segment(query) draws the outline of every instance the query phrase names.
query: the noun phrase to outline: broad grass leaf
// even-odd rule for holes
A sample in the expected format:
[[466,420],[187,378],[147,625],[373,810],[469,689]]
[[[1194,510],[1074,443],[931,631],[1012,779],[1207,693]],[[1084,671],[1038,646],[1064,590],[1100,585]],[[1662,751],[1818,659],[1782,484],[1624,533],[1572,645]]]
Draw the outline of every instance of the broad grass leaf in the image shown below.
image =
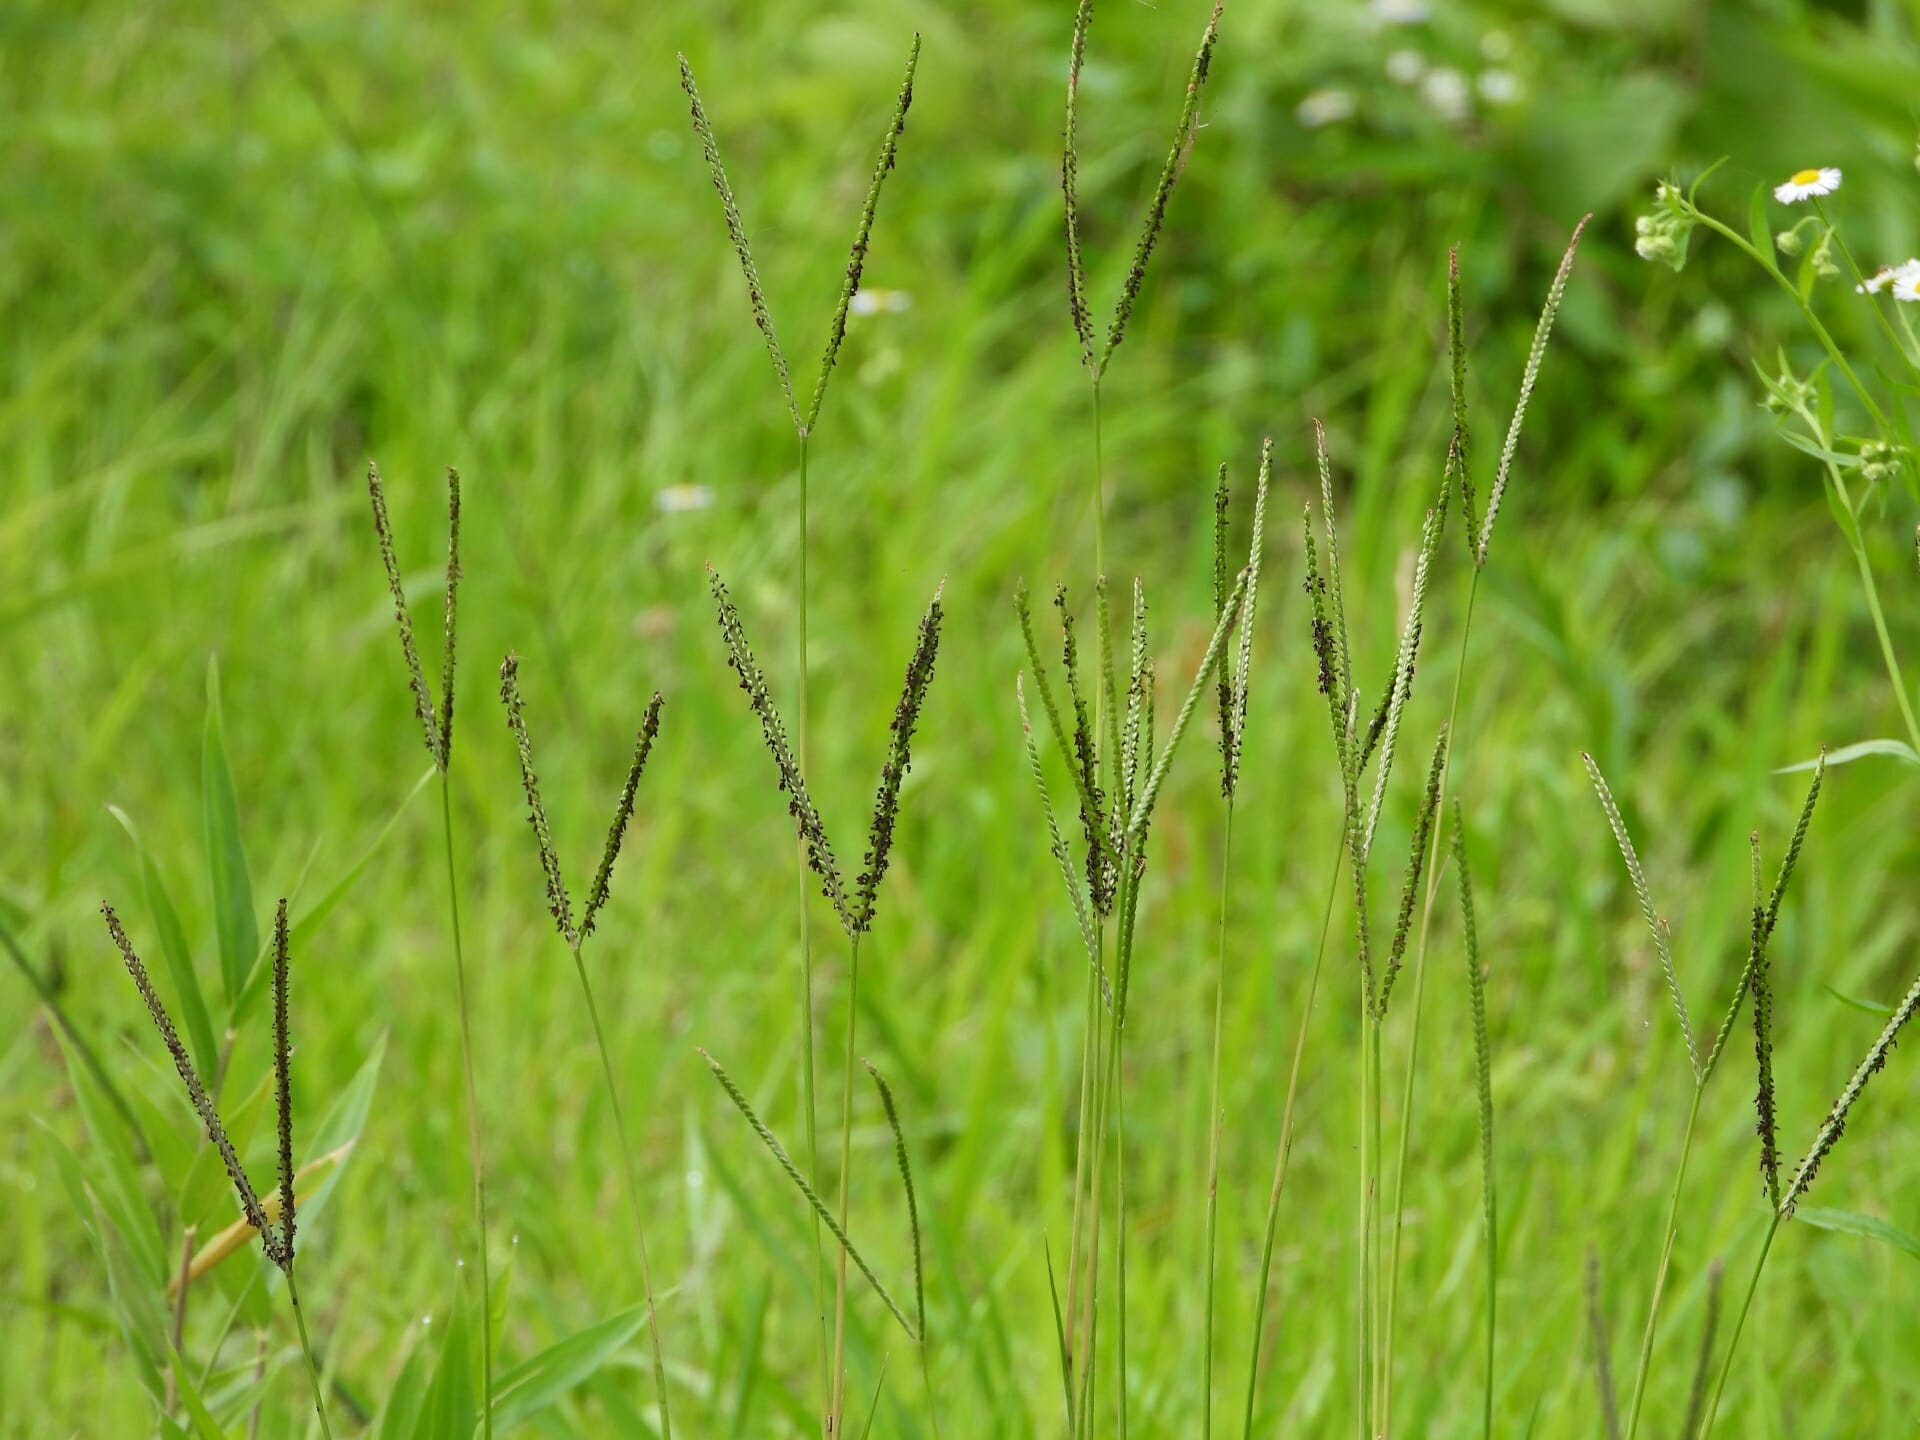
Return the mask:
[[559,1341],[497,1379],[494,1417],[496,1432],[504,1432],[550,1406],[598,1372],[646,1325],[646,1308],[644,1301]]
[[1880,1219],[1851,1211],[1801,1205],[1794,1212],[1795,1219],[1819,1229],[1879,1241],[1920,1260],[1920,1238]]
[[183,927],[158,868],[128,813],[111,803],[106,807],[127,834],[140,860],[145,897],[175,993],[177,1010],[186,1028],[186,1039],[192,1056],[203,1075],[215,1074],[219,1057],[218,1042]]
[[[1868,756],[1888,756],[1915,766],[1920,766],[1920,755],[1907,743],[1896,739],[1886,738],[1857,742],[1827,753],[1825,763],[1830,767],[1848,763]],[[1820,764],[1820,758],[1815,758],[1777,769],[1774,773],[1783,774],[1810,771]]]
[[421,1415],[426,1402],[429,1380],[428,1366],[431,1349],[423,1338],[414,1345],[385,1400],[372,1440],[412,1440],[418,1431]]
[[457,1291],[435,1367],[413,1431],[413,1440],[465,1440],[473,1434],[479,1417],[476,1401],[478,1378],[467,1302],[463,1287]]
[[1779,275],[1767,206],[1769,187],[1762,181],[1753,192],[1749,209],[1749,237],[1764,266],[1775,275]]
[[[365,1061],[336,1099],[305,1149],[309,1163],[340,1150],[351,1151],[362,1133],[375,1095],[387,1045],[387,1035],[383,1032]],[[321,1213],[338,1182],[343,1165],[335,1165],[329,1169],[311,1195],[300,1192],[297,1219],[308,1224]]]
[[261,948],[254,908],[252,886],[240,833],[237,800],[225,743],[217,658],[209,660],[207,683],[207,709],[203,745],[202,781],[205,839],[224,989],[230,1005],[236,1005]]
[[178,1353],[169,1347],[168,1357],[175,1381],[177,1397],[192,1426],[191,1433],[201,1440],[226,1440],[225,1433],[210,1411],[189,1370]]
[[62,1032],[53,1031],[65,1057],[69,1081],[89,1142],[88,1163],[82,1166],[83,1178],[112,1228],[120,1233],[134,1263],[151,1288],[163,1282],[166,1268],[161,1231],[145,1196],[126,1131],[127,1121],[113,1108]]

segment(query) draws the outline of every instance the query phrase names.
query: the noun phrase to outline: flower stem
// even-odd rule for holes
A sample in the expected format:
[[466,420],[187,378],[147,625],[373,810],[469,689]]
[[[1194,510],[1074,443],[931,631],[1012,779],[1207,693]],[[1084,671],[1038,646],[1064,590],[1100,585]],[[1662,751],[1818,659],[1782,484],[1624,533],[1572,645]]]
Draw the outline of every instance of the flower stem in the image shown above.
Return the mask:
[[482,1430],[485,1440],[492,1440],[493,1369],[490,1270],[482,1132],[475,1079],[469,998],[462,943],[451,812],[450,776],[442,767],[440,780],[447,889],[454,959],[468,1123],[474,1205],[479,1235],[478,1269],[481,1283]]
[[[849,1213],[851,1121],[857,1016],[857,997],[859,966],[859,942],[856,935],[849,944],[849,974],[843,1072],[843,1099],[841,1123],[838,1216],[841,1234],[847,1233]],[[847,1286],[847,1247],[840,1245],[837,1256],[832,1361],[831,1433],[837,1437],[841,1434],[844,1400],[844,1353]]]
[[1643,1335],[1625,1435],[1630,1440],[1635,1436],[1649,1374],[1651,1357],[1667,1271],[1677,1232],[1677,1215],[1705,1084],[1704,1074],[1696,1083],[1688,1115],[1683,1142],[1672,1188],[1664,1235],[1662,1256],[1656,1278]]
[[1710,1437],[1722,1394],[1749,1310],[1776,1233],[1783,1217],[1777,1210],[1772,1216],[1762,1244],[1728,1343],[1728,1348],[1718,1375],[1700,1434],[1700,1440],[1706,1440]]
[[1217,1200],[1222,1119],[1220,1098],[1221,1062],[1229,886],[1233,835],[1233,803],[1231,795],[1226,800],[1220,880],[1219,923],[1215,970],[1215,997],[1208,1118],[1209,1140],[1205,1242],[1205,1289],[1202,1386],[1202,1440],[1209,1440],[1211,1433],[1211,1407],[1213,1376],[1213,1341],[1216,1288]]
[[285,1273],[288,1293],[308,1371],[316,1413],[325,1440],[332,1440],[332,1432],[323,1397],[320,1369],[309,1338],[291,1267]]

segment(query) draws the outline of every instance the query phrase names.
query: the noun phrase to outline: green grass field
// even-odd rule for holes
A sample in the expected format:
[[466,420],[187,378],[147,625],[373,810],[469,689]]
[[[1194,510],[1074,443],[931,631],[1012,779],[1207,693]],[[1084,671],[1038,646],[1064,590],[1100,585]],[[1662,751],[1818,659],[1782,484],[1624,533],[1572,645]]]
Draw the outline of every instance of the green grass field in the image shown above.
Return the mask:
[[[322,1362],[334,1434],[462,1436],[478,1402],[476,1239],[440,805],[412,711],[370,518],[365,468],[379,462],[401,569],[433,678],[445,547],[443,474],[465,487],[458,704],[448,781],[484,1130],[500,1399],[494,1429],[550,1436],[658,1434],[643,1297],[615,1124],[572,964],[545,911],[495,670],[511,648],[558,847],[577,898],[598,853],[648,696],[665,694],[660,735],[586,963],[635,1149],[676,1435],[819,1435],[815,1246],[807,1207],[715,1084],[696,1047],[721,1059],[773,1132],[802,1155],[802,1004],[793,829],[758,727],[727,665],[703,566],[725,576],[788,716],[796,706],[797,452],[678,83],[676,50],[697,72],[797,385],[808,391],[912,32],[923,36],[914,100],[808,470],[809,784],[850,874],[915,630],[944,579],[945,637],[902,797],[892,865],[861,953],[858,1051],[888,1074],[914,1172],[925,1251],[926,1346],[916,1348],[857,1277],[848,1298],[848,1430],[899,1438],[1067,1435],[1048,1264],[1072,1225],[1087,962],[1048,844],[1015,705],[1022,579],[1042,602],[1057,581],[1093,650],[1092,410],[1069,319],[1061,248],[1061,119],[1074,6],[1064,3],[164,7],[16,0],[0,12],[0,1436],[314,1435],[313,1404],[292,1319],[258,1248],[246,1246],[191,1288],[178,1361],[185,1382],[162,1375],[184,1223],[202,1239],[239,1212],[96,911],[116,908],[179,1016],[179,976],[162,962],[165,888],[217,1032],[276,901],[291,905],[294,1125],[300,1156],[364,1121],[322,1210],[300,1228],[301,1301]],[[1479,587],[1452,741],[1484,963],[1500,1198],[1493,1430],[1502,1436],[1606,1435],[1585,1289],[1593,1252],[1614,1391],[1627,1409],[1690,1100],[1687,1056],[1655,951],[1579,755],[1611,782],[1663,912],[1696,1026],[1711,1034],[1746,962],[1756,828],[1770,876],[1821,748],[1907,735],[1819,461],[1775,437],[1754,367],[1821,358],[1789,297],[1718,238],[1698,232],[1683,274],[1639,260],[1633,224],[1663,177],[1731,157],[1701,191],[1743,235],[1749,192],[1807,165],[1841,166],[1829,211],[1865,263],[1920,249],[1920,5],[1440,3],[1409,24],[1398,6],[1229,3],[1201,122],[1102,404],[1105,567],[1151,602],[1163,732],[1213,630],[1211,542],[1215,466],[1235,482],[1233,546],[1243,552],[1261,440],[1274,440],[1274,474],[1227,891],[1212,1426],[1240,1434],[1262,1231],[1297,1026],[1340,843],[1342,798],[1325,705],[1316,689],[1299,508],[1317,497],[1310,420],[1327,427],[1355,670],[1366,704],[1378,694],[1452,426],[1445,309],[1448,247],[1460,245],[1476,481],[1484,502],[1537,314],[1574,223],[1592,211]],[[1201,1435],[1214,956],[1220,922],[1223,804],[1211,701],[1202,704],[1159,802],[1142,886],[1123,1093],[1127,1359],[1102,1273],[1098,1394],[1083,1431]],[[1920,1058],[1896,1052],[1823,1169],[1803,1214],[1780,1229],[1736,1351],[1714,1433],[1894,1437],[1920,1426]],[[1832,768],[1772,948],[1781,1149],[1795,1163],[1889,1012],[1914,981],[1920,768],[1873,754]],[[1398,1082],[1413,1039],[1407,988],[1383,1025],[1388,1148],[1410,1135],[1391,1383],[1395,1433],[1483,1433],[1484,1251],[1475,1050],[1451,867],[1438,884],[1411,1115]],[[1260,1355],[1254,1434],[1362,1433],[1355,1277],[1365,1027],[1350,913],[1336,907],[1310,1018]],[[1755,1136],[1753,1037],[1744,1012],[1706,1089],[1667,1273],[1639,1433],[1679,1434],[1707,1310],[1710,1267],[1725,1265],[1719,1348],[1768,1228]],[[1121,286],[1207,8],[1106,1],[1079,86],[1081,224],[1097,321]],[[1438,549],[1424,649],[1379,830],[1377,932],[1397,897],[1434,730],[1447,714],[1472,568],[1456,516]],[[863,1076],[853,1106],[850,1232],[896,1296],[911,1292],[907,1216],[886,1116]],[[1913,460],[1854,496],[1889,646],[1920,668]],[[821,1181],[837,1185],[845,948],[825,900],[814,899]],[[274,1166],[269,1006],[251,1002],[233,1039],[222,1110],[263,1188]],[[1822,282],[1811,303],[1897,414],[1915,405],[1852,279]],[[246,888],[206,797],[212,662]],[[126,1100],[120,1117],[42,1000],[49,994]],[[1049,737],[1040,750],[1063,825],[1077,833],[1068,768]]]

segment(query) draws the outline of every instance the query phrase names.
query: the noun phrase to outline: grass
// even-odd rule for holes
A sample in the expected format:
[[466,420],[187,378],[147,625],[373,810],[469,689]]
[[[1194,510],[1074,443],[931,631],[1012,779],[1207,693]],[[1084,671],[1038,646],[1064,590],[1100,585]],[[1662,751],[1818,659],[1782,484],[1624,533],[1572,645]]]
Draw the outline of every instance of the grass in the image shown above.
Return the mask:
[[[206,656],[218,653],[238,831],[258,894],[288,894],[299,970],[296,1135],[355,1106],[383,1035],[385,1058],[356,1143],[318,1206],[301,1193],[301,1296],[336,1433],[360,1432],[461,1337],[495,1336],[495,1387],[526,1434],[649,1434],[646,1321],[602,1061],[552,966],[509,736],[467,724],[443,794],[405,801],[421,769],[355,477],[371,452],[390,477],[408,595],[431,610],[451,461],[462,468],[462,649],[524,655],[558,851],[593,855],[628,757],[598,741],[625,732],[658,686],[667,725],[588,958],[645,1204],[675,1426],[689,1435],[818,1433],[812,1211],[703,1070],[697,1043],[800,1157],[796,919],[780,880],[794,859],[717,642],[701,577],[711,561],[784,687],[796,645],[798,453],[725,246],[672,57],[696,66],[782,324],[829,315],[916,24],[925,32],[910,124],[862,282],[908,306],[851,311],[825,423],[810,437],[808,778],[833,815],[884,753],[907,629],[943,573],[949,618],[858,996],[860,1048],[889,1077],[911,1159],[934,1344],[909,1358],[905,1333],[856,1279],[845,1339],[849,1429],[1052,1436],[1062,1429],[1046,1257],[1065,1277],[1082,1019],[1097,978],[1051,865],[1008,692],[1026,662],[1007,598],[1059,578],[1092,614],[1087,383],[1061,317],[1060,84],[1072,16],[995,3],[968,25],[887,6],[803,11],[781,0],[679,18],[571,11],[536,24],[522,7],[484,4],[469,22],[325,3],[293,15],[189,5],[159,21],[28,3],[0,45],[16,220],[0,245],[1,914],[18,962],[0,971],[0,1434],[141,1434],[153,1423],[115,1281],[177,1267],[181,1225],[221,1231],[234,1214],[91,908],[114,896],[131,932],[161,948],[143,853],[171,898],[206,997],[225,1104],[250,1165],[271,1154],[271,1049],[263,1023],[229,1025],[205,846]],[[1729,994],[1748,955],[1746,835],[1789,834],[1806,778],[1770,772],[1904,725],[1850,546],[1835,543],[1818,463],[1773,438],[1746,364],[1781,344],[1806,368],[1797,308],[1730,246],[1701,246],[1683,277],[1631,255],[1631,219],[1652,176],[1732,151],[1755,183],[1808,147],[1848,169],[1850,224],[1910,235],[1906,38],[1784,11],[1715,13],[1710,34],[1513,25],[1472,6],[1414,32],[1361,35],[1277,4],[1229,5],[1183,174],[1102,403],[1103,549],[1151,599],[1163,703],[1184,692],[1212,632],[1207,504],[1216,464],[1274,436],[1273,505],[1313,490],[1313,415],[1337,459],[1348,618],[1362,676],[1383,678],[1453,420],[1447,377],[1446,253],[1456,240],[1477,435],[1493,435],[1522,373],[1540,299],[1573,219],[1597,211],[1536,395],[1483,584],[1450,797],[1458,796],[1471,855],[1497,1121],[1495,1432],[1590,1435],[1598,1427],[1581,1278],[1589,1243],[1604,1259],[1625,1420],[1690,1098],[1657,957],[1577,756],[1588,749],[1611,781],[1663,905],[1689,996]],[[1292,526],[1273,526],[1257,628],[1226,918],[1218,780],[1203,712],[1169,773],[1153,826],[1116,1101],[1124,1097],[1130,1434],[1187,1435],[1203,1405],[1205,1175],[1218,1126],[1214,1428],[1338,1433],[1358,1384],[1350,920],[1337,905],[1316,971],[1343,800],[1325,765]],[[1711,1314],[1715,1434],[1891,1431],[1914,1411],[1912,1257],[1882,1239],[1782,1225],[1729,1349],[1768,1221],[1745,1075],[1702,1098],[1668,1264],[1642,1432],[1687,1413]],[[1830,774],[1772,947],[1779,1131],[1790,1166],[1911,982],[1911,782],[1897,758],[1867,755]],[[1406,1176],[1392,1412],[1396,1433],[1471,1433],[1488,1405],[1473,1029],[1451,892],[1436,910]],[[1110,295],[1164,158],[1205,6],[1102,6],[1081,77],[1089,293]],[[190,1381],[296,1435],[312,1413],[296,1336],[257,1252],[235,1252],[194,1296],[183,1331]],[[1909,1055],[1871,1086],[1811,1201],[1920,1232],[1919,1163],[1896,1120],[1920,1097]],[[458,1026],[438,892],[442,803],[457,845],[498,1326],[457,1298],[473,1262]],[[851,1240],[910,1318],[911,1245],[886,1108],[858,1075],[849,1129]],[[1507,28],[1528,98],[1465,128],[1382,77],[1402,44],[1473,70],[1485,30]],[[1892,650],[1912,670],[1913,501],[1896,486],[1861,532]],[[139,1121],[153,1157],[120,1166],[112,1100],[35,999],[43,982]],[[1419,760],[1445,714],[1451,647],[1434,645],[1404,720]],[[1372,118],[1308,130],[1292,108],[1311,89],[1346,84]],[[1398,868],[1418,789],[1403,773],[1375,844]],[[1380,1093],[1391,1162],[1406,1034],[1387,1031]],[[556,1344],[608,1359],[555,1390],[530,1371]],[[1103,1418],[1118,1407],[1115,1310],[1097,1334]],[[154,1217],[104,1264],[100,1213]],[[823,966],[815,1015],[844,1022],[845,972]],[[1457,632],[1462,597],[1428,596],[1434,637]],[[1836,304],[1827,317],[1850,350],[1872,324]],[[1040,754],[1056,802],[1075,808],[1051,741]],[[1115,1152],[1103,1173],[1109,1307]]]

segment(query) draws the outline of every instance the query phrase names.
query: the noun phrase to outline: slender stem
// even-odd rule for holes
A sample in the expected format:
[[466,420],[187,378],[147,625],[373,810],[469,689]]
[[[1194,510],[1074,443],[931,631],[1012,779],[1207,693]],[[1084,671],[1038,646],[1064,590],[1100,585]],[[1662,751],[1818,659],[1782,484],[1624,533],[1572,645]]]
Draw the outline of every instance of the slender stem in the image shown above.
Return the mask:
[[1775,1211],[1770,1221],[1728,1343],[1728,1347],[1714,1387],[1700,1434],[1700,1440],[1706,1440],[1710,1437],[1721,1398],[1744,1325],[1763,1269],[1782,1218],[1781,1212]]
[[1118,1032],[1117,1016],[1097,1033],[1095,1056],[1097,1074],[1094,1101],[1093,1154],[1089,1187],[1090,1207],[1087,1277],[1083,1306],[1087,1317],[1087,1337],[1081,1385],[1080,1413],[1076,1418],[1082,1435],[1092,1434],[1094,1382],[1097,1366],[1098,1260],[1100,1248],[1105,1140],[1116,1057],[1113,1041]]
[[[802,1093],[808,1177],[818,1194],[819,1186],[814,1028],[813,973],[811,959],[810,887],[805,841],[796,837],[795,855],[803,986],[802,1005]],[[799,436],[799,530],[797,600],[796,708],[795,721],[797,760],[803,775],[807,772],[809,723],[808,684],[808,485],[809,436],[803,429]],[[822,1227],[817,1215],[810,1214],[814,1245],[814,1282],[816,1321],[816,1356],[821,1388],[823,1434],[827,1433],[836,1388],[828,1364]]]
[[638,1174],[611,1061],[592,989],[581,954],[580,945],[576,943],[571,950],[591,1024],[613,1115],[624,1166],[627,1192],[634,1219],[651,1343],[655,1385],[661,1413],[662,1440],[671,1440],[671,1426],[666,1378],[647,1248]]
[[475,1079],[469,999],[462,944],[451,813],[450,778],[444,767],[440,774],[447,887],[460,1026],[474,1203],[479,1235],[478,1267],[482,1296],[481,1341],[483,1391],[482,1424],[484,1440],[492,1439],[493,1370],[490,1271],[482,1132]]
[[[1092,1117],[1092,1094],[1096,1069],[1094,1049],[1099,1015],[1098,976],[1094,964],[1089,964],[1084,1014],[1078,1130],[1075,1139],[1075,1169],[1065,1312],[1069,1399],[1075,1394],[1071,1382],[1079,1328],[1077,1303],[1082,1231],[1082,1199],[1090,1162],[1090,1144]],[[1102,926],[1095,931],[1097,954],[1103,942]],[[1075,1417],[1070,1411],[1069,1424],[1071,1430]]]
[[1386,1328],[1381,1322],[1384,1312],[1382,1297],[1385,1282],[1382,1270],[1383,1246],[1381,1235],[1384,1181],[1382,1131],[1382,1070],[1383,1020],[1376,1019],[1369,1027],[1371,1153],[1375,1172],[1368,1210],[1369,1232],[1369,1252],[1372,1258],[1370,1306],[1374,1320],[1372,1338],[1374,1400],[1373,1413],[1381,1421],[1380,1436],[1385,1434],[1385,1395],[1390,1358],[1384,1347]]
[[[1830,220],[1820,199],[1816,197],[1813,201],[1813,207],[1820,220],[1827,228],[1828,234],[1839,249],[1857,285],[1864,287],[1866,276],[1852,254],[1837,226]],[[1868,297],[1869,305],[1884,332],[1902,358],[1908,358],[1907,353],[1885,312],[1872,297]]]
[[[1370,1404],[1369,1290],[1371,1270],[1369,1250],[1369,1212],[1372,1195],[1371,1133],[1369,1123],[1369,1074],[1364,1048],[1358,1058],[1359,1088],[1359,1171],[1357,1257],[1356,1408],[1360,1440],[1369,1440],[1374,1434]],[[1371,1025],[1366,985],[1363,977],[1359,982],[1363,1028]]]
[[[193,1255],[196,1227],[188,1225],[184,1228],[180,1264],[176,1273],[178,1289],[171,1321],[170,1340],[174,1354],[184,1363],[184,1333],[190,1288],[191,1263]],[[178,1398],[176,1373],[173,1367],[169,1365],[165,1386],[164,1413],[172,1417]]]
[[[1254,1406],[1278,1209],[1291,1150],[1294,1110],[1307,1030],[1323,962],[1346,847],[1343,842],[1335,847],[1336,862],[1325,905],[1319,941],[1309,979],[1309,986],[1297,1030],[1285,1101],[1273,1179],[1268,1206],[1256,1298],[1243,1425],[1243,1440],[1251,1440]],[[1342,836],[1347,825],[1343,819]]]
[[1634,1440],[1649,1374],[1651,1357],[1666,1274],[1677,1231],[1677,1215],[1705,1084],[1704,1076],[1695,1086],[1686,1124],[1684,1137],[1669,1203],[1662,1257],[1656,1279],[1640,1350],[1625,1439]]
[[[1396,1163],[1391,1246],[1387,1277],[1384,1346],[1386,1374],[1384,1378],[1380,1436],[1390,1436],[1392,1390],[1391,1379],[1393,1336],[1405,1201],[1407,1159],[1414,1118],[1415,1083],[1428,947],[1439,876],[1440,848],[1445,827],[1441,822],[1434,825],[1425,869],[1426,884],[1413,967],[1413,1004],[1404,1077]],[[1446,734],[1457,738],[1457,718],[1480,573],[1476,566],[1470,581],[1446,724]],[[1460,748],[1456,738],[1450,745],[1442,769],[1435,810],[1436,818],[1444,816],[1452,766]]]
[[[1094,446],[1093,500],[1096,579],[1105,576],[1104,514],[1104,473],[1101,394],[1100,382],[1097,376],[1092,383],[1092,407]],[[1096,708],[1100,703],[1100,697],[1096,692]],[[1096,726],[1095,735],[1102,732]]]
[[1117,1282],[1117,1353],[1116,1378],[1118,1413],[1118,1440],[1127,1440],[1127,1251],[1123,1056],[1124,1052],[1124,1030],[1117,1030],[1114,1041],[1117,1078],[1114,1088],[1116,1176],[1116,1220],[1115,1239]]
[[[838,1217],[841,1234],[848,1230],[850,1185],[850,1151],[857,1014],[857,997],[859,966],[859,942],[856,935],[849,944],[849,976],[843,1073],[843,1099],[841,1123]],[[843,1409],[845,1319],[847,1288],[847,1247],[840,1245],[837,1256],[832,1361],[832,1395],[830,1431],[836,1437],[840,1435]]]
[[1219,924],[1215,969],[1215,997],[1208,1118],[1209,1136],[1205,1246],[1206,1268],[1203,1347],[1202,1438],[1210,1437],[1213,1376],[1213,1341],[1216,1286],[1217,1199],[1222,1121],[1220,1094],[1228,900],[1233,830],[1234,803],[1229,795],[1225,810],[1220,878]]
[[1863,590],[1890,681],[1893,687],[1911,744],[1920,751],[1920,721],[1916,720],[1915,712],[1895,654],[1868,558],[1863,544],[1855,542],[1851,547],[1862,581]]
[[286,1270],[287,1289],[308,1371],[316,1413],[324,1436],[332,1440],[332,1433],[323,1397],[320,1368],[311,1344],[297,1292],[292,1269]]

